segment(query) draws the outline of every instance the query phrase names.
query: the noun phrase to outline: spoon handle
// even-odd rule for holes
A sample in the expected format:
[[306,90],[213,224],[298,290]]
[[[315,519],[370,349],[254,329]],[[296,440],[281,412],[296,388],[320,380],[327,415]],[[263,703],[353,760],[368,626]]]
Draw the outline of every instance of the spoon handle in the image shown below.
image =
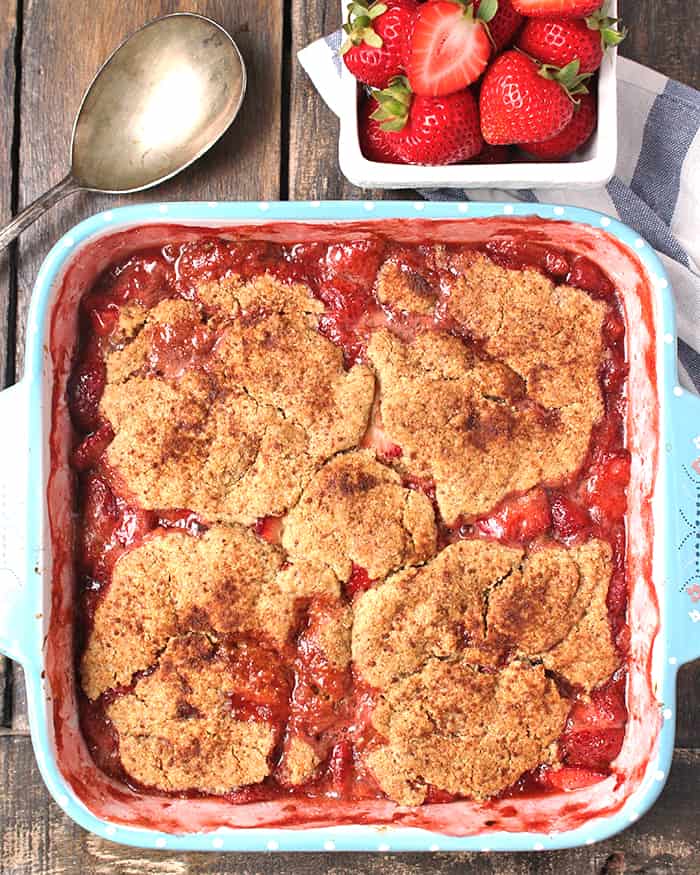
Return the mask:
[[32,224],[51,207],[64,197],[80,190],[80,186],[69,173],[66,177],[38,198],[7,223],[0,228],[0,252],[8,245],[24,230]]

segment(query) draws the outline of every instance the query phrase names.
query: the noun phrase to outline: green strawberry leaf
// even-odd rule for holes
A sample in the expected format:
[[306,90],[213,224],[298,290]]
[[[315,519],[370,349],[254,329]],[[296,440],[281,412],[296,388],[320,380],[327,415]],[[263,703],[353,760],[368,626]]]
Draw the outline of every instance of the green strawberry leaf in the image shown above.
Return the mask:
[[372,96],[377,102],[378,106],[371,114],[371,118],[381,122],[380,129],[394,132],[402,130],[407,122],[411,103],[413,98],[413,94],[405,76],[397,76],[392,79],[388,87],[383,90],[372,90]]
[[482,0],[482,1],[476,14],[476,18],[486,23],[489,22],[494,18],[498,11],[499,5],[498,0]]
[[382,48],[383,42],[381,37],[373,28],[372,23],[376,18],[386,12],[388,7],[383,3],[375,3],[368,7],[365,3],[351,2],[348,6],[348,21],[342,26],[348,38],[341,47],[340,54],[345,54],[353,45],[357,46],[364,43],[374,48]]

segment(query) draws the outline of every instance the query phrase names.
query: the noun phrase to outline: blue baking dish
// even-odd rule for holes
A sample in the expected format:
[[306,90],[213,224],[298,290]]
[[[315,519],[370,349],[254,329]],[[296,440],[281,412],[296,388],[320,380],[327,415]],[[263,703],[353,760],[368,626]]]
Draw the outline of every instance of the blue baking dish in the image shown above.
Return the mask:
[[[587,210],[539,204],[356,202],[308,203],[188,203],[139,205],[100,213],[77,225],[56,243],[41,267],[32,296],[26,339],[25,373],[18,384],[0,393],[0,420],[5,438],[0,471],[0,651],[22,664],[26,678],[31,732],[38,766],[53,798],[68,815],[93,834],[138,847],[180,850],[271,851],[480,851],[549,850],[593,843],[616,833],[641,816],[658,797],[669,770],[674,743],[676,671],[700,651],[700,401],[677,384],[676,339],[671,291],[663,267],[650,246],[629,228],[614,219]],[[69,367],[72,304],[63,288],[70,270],[76,296],[90,279],[80,274],[83,254],[120,230],[155,226],[191,226],[217,228],[275,223],[277,230],[289,223],[357,223],[371,228],[376,221],[390,220],[395,228],[430,227],[436,219],[455,236],[477,227],[473,219],[488,220],[503,233],[524,217],[555,235],[571,234],[583,245],[615,253],[615,264],[637,266],[621,270],[628,327],[631,378],[639,368],[639,382],[633,382],[628,437],[639,444],[637,480],[633,480],[629,520],[632,660],[629,693],[633,705],[622,757],[625,793],[612,787],[588,798],[573,829],[564,816],[551,818],[552,828],[532,829],[526,802],[517,804],[516,820],[485,828],[461,828],[459,807],[449,829],[428,829],[406,817],[395,823],[361,824],[297,827],[234,826],[218,804],[192,799],[167,804],[193,813],[193,826],[151,823],[134,814],[137,801],[124,795],[85,798],[93,774],[67,764],[80,745],[77,723],[65,693],[72,685],[72,660],[53,658],[70,638],[69,541],[60,534],[72,525],[65,479],[65,472],[52,461],[60,457],[60,429],[51,419],[65,414],[59,377]],[[647,295],[650,306],[645,317],[638,303]],[[208,804],[216,814],[199,816],[200,807]],[[580,791],[573,791],[565,802],[574,807]],[[655,375],[644,383],[642,366]]]

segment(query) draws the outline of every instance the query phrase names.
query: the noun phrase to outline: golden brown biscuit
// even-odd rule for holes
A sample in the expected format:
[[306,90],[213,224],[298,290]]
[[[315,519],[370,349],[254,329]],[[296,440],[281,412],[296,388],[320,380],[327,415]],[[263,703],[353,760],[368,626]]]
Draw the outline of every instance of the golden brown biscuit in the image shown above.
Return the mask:
[[433,332],[420,333],[413,343],[405,343],[385,330],[373,334],[367,353],[376,370],[380,388],[380,413],[383,427],[391,440],[403,449],[398,464],[411,474],[434,479],[437,500],[444,519],[451,524],[460,514],[470,518],[485,513],[509,493],[526,490],[543,481],[556,481],[578,469],[588,449],[591,427],[601,410],[576,403],[549,414],[524,399],[522,379],[503,363],[478,360],[458,338]]
[[91,700],[106,690],[130,683],[135,672],[148,668],[171,637],[193,631],[203,631],[217,635],[251,634],[276,646],[284,646],[295,624],[297,600],[323,591],[336,598],[340,587],[329,569],[316,567],[309,563],[285,568],[282,551],[257,538],[250,530],[234,527],[213,527],[200,537],[192,537],[182,532],[154,532],[142,544],[123,555],[115,565],[111,582],[95,610],[94,621],[81,662],[82,686]]
[[166,791],[199,790],[204,792],[221,794],[249,784],[258,783],[270,773],[269,759],[275,740],[275,731],[267,722],[235,719],[230,700],[236,688],[228,654],[215,647],[205,635],[196,633],[170,640],[154,671],[136,682],[133,692],[120,697],[107,707],[107,714],[119,736],[119,752],[123,767],[132,778],[144,785]]
[[355,602],[352,647],[355,666],[362,678],[374,687],[384,689],[397,679],[417,671],[430,659],[458,655],[479,662],[491,662],[497,654],[488,655],[485,645],[484,611],[487,590],[519,567],[523,551],[477,540],[459,542],[445,548],[438,556],[421,568],[401,571],[359,596]]
[[[305,286],[283,284],[266,275],[242,284],[234,278],[225,281],[218,300],[211,283],[201,293],[206,304],[220,314],[226,300],[234,318],[223,319],[224,334],[215,344],[210,328],[220,323],[204,323],[199,303],[173,299],[164,300],[146,314],[141,330],[107,357],[107,385],[99,408],[116,435],[105,453],[110,468],[140,505],[148,509],[187,507],[209,521],[252,523],[259,517],[281,515],[296,502],[305,484],[328,456],[357,444],[366,429],[375,389],[372,372],[360,364],[345,372],[341,350],[317,332],[317,316],[323,308]],[[163,353],[161,338],[170,339]]]
[[420,563],[434,554],[436,547],[436,531],[433,510],[429,500],[421,493],[404,488],[398,473],[376,461],[373,450],[363,450],[340,455],[328,462],[314,477],[305,490],[299,502],[288,515],[283,532],[283,546],[294,557],[300,557],[329,565],[343,582],[350,577],[353,562],[365,569],[370,578],[379,578],[402,566]]
[[395,683],[382,694],[372,716],[373,725],[386,742],[366,755],[365,760],[384,792],[401,805],[419,805],[424,801],[429,786],[455,794],[481,799],[488,798],[509,786],[526,771],[552,758],[551,745],[563,730],[570,706],[559,694],[554,683],[545,677],[543,667],[516,660],[497,673],[484,673],[461,659],[442,660],[430,659],[421,671]]

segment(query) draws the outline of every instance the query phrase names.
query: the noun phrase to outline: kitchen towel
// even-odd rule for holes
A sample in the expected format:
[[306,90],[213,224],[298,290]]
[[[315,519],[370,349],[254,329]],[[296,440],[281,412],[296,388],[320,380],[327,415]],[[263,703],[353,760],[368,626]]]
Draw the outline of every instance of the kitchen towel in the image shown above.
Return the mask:
[[[556,189],[511,192],[498,190],[461,191],[452,189],[425,190],[419,193],[428,200],[447,200],[544,201],[593,209],[616,217],[633,228],[655,247],[669,274],[676,299],[679,340],[679,368],[681,381],[686,388],[700,393],[700,92],[627,59],[618,60],[619,134],[619,155],[615,175],[606,188],[583,191]],[[299,52],[298,59],[329,108],[339,115],[341,60],[339,52],[343,32],[338,31],[313,43]]]

